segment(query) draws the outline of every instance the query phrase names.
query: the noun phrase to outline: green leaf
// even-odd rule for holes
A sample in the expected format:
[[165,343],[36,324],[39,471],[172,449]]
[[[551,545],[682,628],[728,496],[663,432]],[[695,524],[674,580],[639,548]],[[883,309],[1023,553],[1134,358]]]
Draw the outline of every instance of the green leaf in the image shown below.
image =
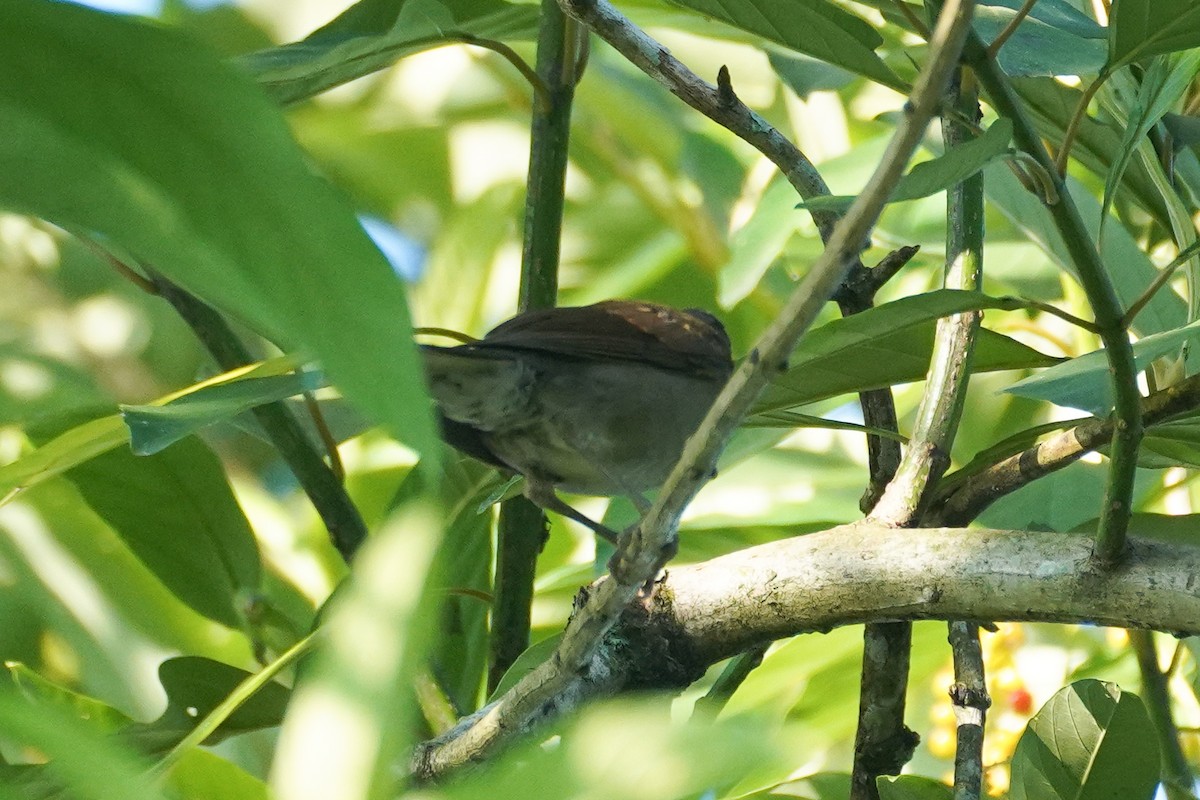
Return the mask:
[[116,798],[131,800],[159,800],[163,797],[147,764],[98,728],[55,706],[30,703],[5,684],[0,684],[0,726],[7,742],[39,753],[48,760],[44,766],[24,767],[0,765],[0,786],[22,788],[21,797],[66,796],[83,800],[110,800]]
[[776,74],[801,98],[807,100],[810,94],[817,91],[831,91],[843,88],[853,80],[853,74],[841,68],[805,56],[785,54],[781,52],[768,51],[768,60]]
[[[1050,402],[1060,406],[1079,409],[1100,417],[1106,416],[1113,406],[1113,394],[1107,357],[1104,350],[1100,349],[1060,363],[1040,373],[1018,381],[1003,390],[1017,395]],[[1135,364],[1140,371],[1148,368],[1155,359],[1177,352],[1184,345],[1200,338],[1200,321],[1183,327],[1146,337],[1133,345]]]
[[[936,319],[971,310],[1019,307],[1019,301],[1003,300],[972,292],[941,290],[904,298],[809,331],[791,357],[788,371],[772,382],[754,409],[758,413],[785,409],[834,396],[924,379],[928,368]],[[994,331],[981,330],[972,359],[973,372],[1050,366],[1060,360],[1042,354]]]
[[131,724],[132,720],[117,709],[95,698],[75,692],[45,678],[25,665],[17,662],[5,662],[13,683],[29,701],[38,705],[46,705],[67,711],[88,722],[107,733],[115,732]]
[[[931,160],[917,164],[900,181],[889,199],[889,203],[898,202],[926,197],[947,189],[970,177],[1007,152],[1012,133],[1012,121],[1002,118],[993,123],[982,135]],[[797,206],[812,210],[828,210],[843,211],[849,207],[855,198],[851,196],[824,196],[805,201]]]
[[165,773],[165,782],[180,798],[220,798],[224,800],[271,800],[266,784],[235,764],[211,752],[195,748]]
[[1158,783],[1160,766],[1157,738],[1141,700],[1135,695],[1121,690],[1116,684],[1084,679],[1061,689],[1033,718],[1019,741],[1012,758],[1009,800],[1100,800],[1104,798],[1151,799]]
[[745,224],[731,236],[728,260],[718,275],[718,304],[724,308],[731,308],[752,292],[770,266],[779,259],[785,247],[794,235],[801,220],[795,211],[796,191],[786,179],[778,175],[770,181],[755,205],[755,210]]
[[[1106,29],[1063,0],[1040,0],[1000,50],[998,60],[1005,72],[1012,77],[1031,76],[1090,75],[1099,73],[1107,56]],[[1022,0],[993,0],[977,5],[973,22],[974,27],[984,41],[990,43],[1009,25],[1023,4]]]
[[[411,685],[417,672],[425,667],[434,629],[437,603],[443,590],[433,565],[448,521],[448,503],[442,493],[442,472],[423,459],[405,478],[399,503],[355,557],[353,581],[348,579],[324,611],[322,644],[305,661],[304,680],[298,684],[283,723],[272,772],[272,787],[278,796],[290,796],[317,779],[322,786],[356,787],[342,792],[343,797],[381,797],[395,792],[394,766],[410,755],[418,729],[410,694],[396,689]],[[376,745],[366,748],[329,748],[334,741],[371,741]]]
[[913,775],[904,775],[899,777],[883,776],[877,777],[876,782],[880,800],[954,800],[954,790],[949,786],[929,778]]
[[146,405],[121,405],[121,416],[129,429],[131,450],[138,455],[152,455],[214,423],[225,421],[258,406],[321,388],[324,383],[323,374],[309,371],[284,375],[238,380],[201,389],[164,404]]
[[401,57],[460,40],[467,36],[495,40],[528,39],[536,35],[538,14],[536,5],[519,5],[496,0],[362,0],[302,41],[250,54],[239,59],[239,65],[246,70],[281,104],[294,103],[391,65]]
[[472,464],[461,463],[447,468],[445,480],[455,486],[459,500],[447,527],[435,569],[447,591],[442,595],[437,612],[437,634],[430,656],[431,670],[456,709],[464,710],[477,708],[483,692],[488,660],[488,622],[490,605],[485,598],[492,591],[491,578],[493,555],[491,529],[493,516],[479,511],[480,502],[493,490],[495,471]]
[[1176,53],[1157,57],[1147,70],[1138,87],[1135,105],[1128,111],[1129,117],[1119,150],[1107,176],[1101,209],[1101,231],[1108,219],[1108,214],[1124,175],[1138,145],[1167,112],[1172,109],[1188,90],[1200,66],[1200,50],[1183,53]]
[[[1055,260],[1064,269],[1073,274],[1074,267],[1065,245],[1044,204],[1032,193],[1025,189],[1009,171],[999,165],[985,169],[985,190],[988,200],[999,208],[1014,225]],[[1101,256],[1105,264],[1121,266],[1110,269],[1110,277],[1122,306],[1127,308],[1139,299],[1158,274],[1157,268],[1124,226],[1113,226],[1108,228],[1101,242]],[[1160,290],[1134,322],[1135,330],[1142,336],[1176,328],[1186,323],[1186,305],[1178,293]],[[1090,191],[1073,179],[1068,178],[1067,186],[1093,240],[1099,239],[1100,204]]]
[[[118,413],[87,420],[54,436],[31,452],[0,468],[0,504],[10,499],[17,491],[29,488],[130,441],[130,431]],[[152,405],[159,406],[176,401],[193,393],[217,392],[218,397],[223,396],[220,386],[261,376],[275,376],[295,368],[288,357],[277,357],[253,366],[224,373],[158,399]],[[89,415],[87,409],[74,408],[58,419],[85,418]],[[40,424],[43,432],[63,423],[48,418]]]
[[153,267],[222,310],[270,335],[284,349],[307,348],[351,401],[420,452],[433,452],[438,437],[422,391],[402,284],[361,227],[349,202],[313,173],[278,111],[252,83],[179,32],[67,3],[11,0],[0,5],[0,174],[0,206],[41,217],[67,229],[84,232]]
[[842,67],[899,91],[907,91],[905,84],[873,51],[884,42],[879,34],[862,19],[825,0],[673,0],[677,4],[833,65]]
[[562,638],[562,633],[557,633],[534,643],[524,650],[507,669],[488,700],[490,703],[498,698],[514,686],[524,677],[552,656]]
[[128,442],[129,433],[118,414],[84,422],[46,442],[30,453],[0,468],[0,496],[7,500],[18,490],[29,488],[47,479],[61,474],[72,467]]
[[[1132,536],[1157,540],[1179,545],[1197,545],[1200,541],[1200,514],[1186,514],[1174,515],[1147,513],[1141,512],[1130,516],[1128,532]],[[1095,531],[1095,523],[1088,523],[1080,527],[1083,532],[1091,533]]]
[[[177,745],[245,683],[255,678],[255,674],[206,658],[185,656],[166,660],[159,666],[159,679],[167,696],[167,707],[159,718],[151,722],[131,725],[122,732],[121,737],[145,753],[164,753]],[[206,740],[211,745],[229,736],[277,726],[282,718],[291,693],[279,683],[268,682],[255,688]]]
[[1114,67],[1154,55],[1200,47],[1200,6],[1192,0],[1116,0],[1113,5],[1109,28],[1109,64]]
[[1184,417],[1147,428],[1139,454],[1139,465],[1144,467],[1159,468],[1178,466],[1189,468],[1200,467],[1200,415],[1192,413]]
[[[243,608],[259,587],[261,565],[255,537],[227,482],[221,462],[199,439],[188,439],[154,456],[138,457],[125,448],[103,453],[65,473],[97,514],[121,537],[132,552],[181,600],[205,616],[235,629],[243,627]],[[31,436],[48,436],[54,433],[43,428]]]

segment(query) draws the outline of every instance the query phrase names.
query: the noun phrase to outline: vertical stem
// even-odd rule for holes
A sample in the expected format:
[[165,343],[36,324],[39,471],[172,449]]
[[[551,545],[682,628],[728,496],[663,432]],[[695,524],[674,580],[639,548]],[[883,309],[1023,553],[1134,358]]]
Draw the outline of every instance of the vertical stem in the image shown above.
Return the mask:
[[[536,71],[546,90],[545,98],[539,95],[533,110],[525,212],[519,306],[520,310],[553,306],[556,299],[571,111],[583,47],[587,44],[580,25],[562,12],[555,0],[542,0]],[[544,513],[522,496],[501,504],[497,538],[497,570],[494,591],[489,688],[494,688],[504,672],[529,645],[530,611],[537,560],[546,539],[546,519]]]
[[1118,564],[1125,550],[1138,450],[1143,431],[1140,409],[1141,398],[1137,385],[1137,370],[1119,302],[1095,243],[1090,238],[1077,208],[1035,128],[1019,102],[1008,79],[976,35],[971,33],[964,51],[964,59],[973,68],[995,111],[1014,122],[1014,142],[1041,166],[1059,201],[1048,205],[1048,210],[1063,239],[1094,314],[1095,322],[1109,362],[1115,397],[1114,427],[1109,449],[1110,466],[1094,549],[1094,559],[1098,568],[1109,569]]
[[1158,737],[1162,764],[1162,783],[1168,800],[1189,800],[1194,797],[1192,790],[1194,779],[1189,764],[1180,744],[1178,731],[1172,718],[1170,697],[1168,687],[1168,677],[1160,667],[1154,640],[1154,635],[1151,631],[1129,630],[1129,637],[1137,658],[1142,680],[1141,695]]
[[986,687],[984,666],[979,637],[979,626],[968,622],[957,621],[949,623],[949,639],[953,655],[955,684],[950,689],[956,720],[956,748],[954,782],[954,800],[980,800],[983,784],[983,760],[982,755],[986,712],[991,703]]
[[[949,316],[938,323],[926,386],[910,443],[896,473],[868,518],[897,527],[920,526],[927,498],[949,464],[950,449],[956,433],[966,391],[969,359],[981,318],[978,312]],[[864,659],[860,693],[859,724],[852,781],[853,798],[876,798],[875,777],[880,774],[895,774],[911,754],[902,748],[913,735],[903,724],[912,625],[905,623],[868,624],[864,636]],[[982,269],[983,205],[982,174],[977,174],[952,189],[948,196],[947,257],[944,286],[956,289],[978,289]],[[973,120],[980,115],[973,90],[962,91],[963,71],[957,69],[946,99]],[[963,143],[972,134],[943,116],[943,128],[947,149]]]
[[523,497],[516,497],[502,504],[498,525],[495,581],[493,591],[494,604],[492,609],[488,693],[492,693],[507,670],[528,647],[531,622],[531,607],[537,559],[547,537],[547,520],[541,509]]
[[555,1],[542,0],[536,70],[547,91],[546,100],[535,102],[533,111],[525,213],[519,306],[521,310],[553,306],[556,300],[565,181],[572,105],[582,47],[586,41],[577,22],[565,15]]
[[[955,800],[977,800],[982,794],[984,723],[990,700],[987,693],[978,624],[953,620],[948,626],[955,673],[955,683],[950,692],[956,713]],[[947,288],[978,290],[982,280],[984,232],[984,178],[981,172],[954,186],[948,194],[947,262],[945,284]],[[948,327],[947,360],[961,359],[958,381],[962,384],[940,405],[945,406],[931,425],[943,433],[947,464],[949,460],[949,446],[960,419],[966,392],[966,367],[980,322],[980,315],[976,313],[956,316],[940,322]],[[976,80],[972,73],[960,69],[948,100],[956,113],[942,115],[944,141],[947,148],[965,144],[975,135],[961,120],[978,123],[981,117]],[[941,471],[929,478],[922,501],[928,497],[942,475]],[[934,359],[939,357],[939,348],[935,347]]]
[[881,775],[897,775],[911,757],[920,737],[903,723],[910,658],[912,625],[907,622],[869,624],[864,631],[864,651],[860,690],[860,704],[850,794],[851,800],[880,800],[875,778]]

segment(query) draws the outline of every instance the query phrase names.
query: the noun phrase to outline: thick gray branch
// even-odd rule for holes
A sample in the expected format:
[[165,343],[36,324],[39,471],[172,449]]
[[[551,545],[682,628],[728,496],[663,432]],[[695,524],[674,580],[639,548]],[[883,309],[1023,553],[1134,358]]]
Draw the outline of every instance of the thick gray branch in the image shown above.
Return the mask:
[[[964,619],[1081,623],[1162,630],[1180,635],[1200,634],[1200,548],[1134,539],[1128,559],[1112,572],[1097,572],[1091,559],[1092,540],[1084,536],[975,529],[901,530],[861,523],[759,546],[693,566],[672,568],[658,585],[648,608],[635,602],[579,671],[568,677],[550,670],[562,683],[538,711],[494,733],[505,740],[521,735],[588,700],[632,688],[677,689],[700,677],[708,666],[766,641],[858,623],[885,620]],[[433,778],[486,752],[463,751],[463,733],[501,722],[490,705],[444,736],[419,747],[413,769],[420,778]]]

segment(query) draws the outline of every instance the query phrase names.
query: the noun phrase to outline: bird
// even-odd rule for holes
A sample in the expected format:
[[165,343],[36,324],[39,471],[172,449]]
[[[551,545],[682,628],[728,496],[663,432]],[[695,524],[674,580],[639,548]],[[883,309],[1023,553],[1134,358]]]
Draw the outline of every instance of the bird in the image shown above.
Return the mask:
[[525,478],[524,494],[536,505],[579,522],[612,542],[618,534],[582,514],[557,496],[557,491],[594,496],[628,496],[643,512],[648,505],[643,492],[660,487],[733,371],[730,339],[718,318],[698,308],[679,309],[638,300],[608,300],[585,306],[545,308],[523,312],[492,329],[481,339],[455,346],[420,345],[428,388],[437,408],[443,440],[464,454]]

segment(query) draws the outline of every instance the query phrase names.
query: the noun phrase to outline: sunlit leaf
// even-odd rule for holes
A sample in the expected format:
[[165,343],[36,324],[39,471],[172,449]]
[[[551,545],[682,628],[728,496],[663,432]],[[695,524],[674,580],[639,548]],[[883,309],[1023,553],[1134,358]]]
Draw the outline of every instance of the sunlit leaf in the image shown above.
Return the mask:
[[196,749],[191,751],[165,774],[166,784],[182,798],[220,798],[224,800],[269,800],[270,796],[265,783],[234,763],[209,751]]
[[228,420],[252,408],[319,388],[325,383],[319,372],[302,372],[286,375],[248,379],[211,387],[180,397],[165,404],[145,405],[122,405],[121,415],[130,432],[130,448],[138,455],[151,455],[212,424]]
[[[1002,118],[993,123],[982,135],[931,160],[917,164],[902,178],[889,198],[889,202],[898,202],[926,197],[948,189],[977,173],[1006,152],[1012,135],[1012,125],[1009,120]],[[854,200],[854,196],[824,196],[802,202],[798,206],[811,210],[846,210]]]
[[1157,124],[1168,110],[1172,109],[1189,88],[1200,66],[1200,50],[1161,56],[1155,59],[1146,71],[1140,83],[1135,106],[1128,111],[1129,119],[1120,148],[1106,180],[1101,208],[1102,226],[1108,221],[1108,213],[1126,169],[1138,146],[1152,127]]
[[[895,301],[815,329],[805,336],[789,361],[788,372],[776,379],[760,399],[755,412],[787,408],[846,393],[924,379],[928,366],[937,318],[972,310],[1019,307],[1017,303],[970,292],[940,290]],[[973,371],[1028,368],[1052,365],[1059,362],[1005,336],[984,329],[980,333],[972,360]]]
[[36,751],[46,758],[46,765],[27,766],[0,764],[0,784],[21,791],[20,797],[28,798],[66,796],[83,800],[107,800],[120,797],[130,800],[159,800],[164,797],[146,763],[99,728],[80,719],[70,712],[54,706],[28,702],[5,684],[0,684],[0,727],[7,741]]
[[99,729],[109,733],[117,731],[131,724],[131,719],[123,713],[98,699],[71,690],[47,679],[23,664],[10,661],[5,664],[14,685],[33,703],[39,705],[49,705],[69,712],[92,723]]
[[0,206],[42,217],[71,231],[81,231],[151,265],[191,291],[270,336],[284,348],[306,347],[353,402],[420,451],[433,451],[436,434],[418,378],[420,370],[411,338],[403,285],[361,227],[348,201],[313,173],[277,110],[251,82],[181,33],[67,3],[13,0],[0,5],[0,171],[9,177],[0,186]]
[[1114,797],[1149,800],[1158,784],[1160,767],[1157,738],[1141,700],[1114,684],[1093,680],[1083,680],[1067,686],[1054,695],[1030,722],[1012,757],[1010,797],[1014,800],[1097,800]]
[[904,84],[883,62],[874,51],[883,42],[878,33],[864,21],[832,3],[821,0],[673,0],[678,4],[818,59],[868,77],[884,85],[904,91]]
[[1158,54],[1200,47],[1200,6],[1192,0],[1117,0],[1113,5],[1109,28],[1109,62],[1114,65],[1125,63]]
[[906,775],[897,777],[879,776],[876,781],[877,787],[881,800],[952,800],[955,795],[951,787],[937,781],[917,775]]
[[[184,656],[166,660],[159,666],[159,678],[167,697],[167,709],[153,722],[133,724],[122,732],[122,737],[143,752],[165,753],[195,729],[198,723],[226,700],[252,673],[207,658]],[[280,723],[289,698],[289,691],[279,683],[270,682],[256,691],[230,715],[207,741],[213,744],[229,736],[276,726]]]
[[389,66],[401,57],[470,37],[496,40],[529,39],[536,33],[537,6],[507,3],[502,0],[400,0],[396,2],[360,1],[304,40],[248,55],[238,61],[279,103],[292,103]]
[[[1011,393],[1089,412],[1097,416],[1106,416],[1113,404],[1112,380],[1106,353],[1102,350],[1097,350],[1061,363],[1035,375],[1020,380],[1004,390]],[[1193,324],[1143,338],[1133,345],[1134,360],[1138,370],[1144,370],[1156,359],[1176,352],[1184,345],[1200,338],[1200,323]]]

